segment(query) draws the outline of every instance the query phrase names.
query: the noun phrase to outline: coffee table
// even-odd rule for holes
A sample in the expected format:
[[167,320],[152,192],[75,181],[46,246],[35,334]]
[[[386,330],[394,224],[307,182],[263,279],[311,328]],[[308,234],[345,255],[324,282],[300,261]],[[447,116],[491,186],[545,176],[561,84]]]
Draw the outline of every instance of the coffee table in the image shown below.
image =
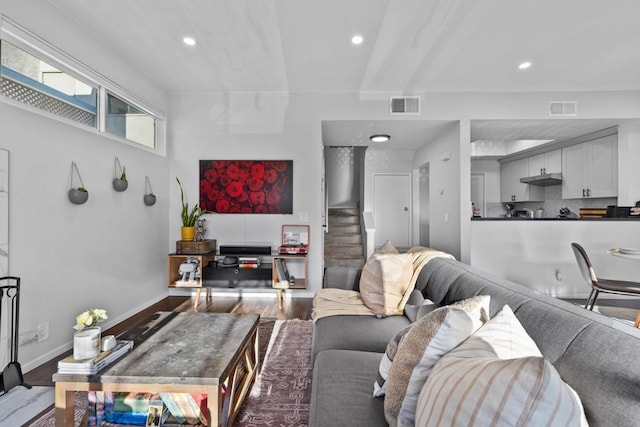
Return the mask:
[[207,401],[209,426],[231,425],[259,369],[258,348],[258,315],[245,315],[214,313],[158,312],[117,339],[134,339],[134,348],[122,358],[94,376],[54,373],[55,391],[55,414],[56,426],[74,426],[75,391],[207,393]]

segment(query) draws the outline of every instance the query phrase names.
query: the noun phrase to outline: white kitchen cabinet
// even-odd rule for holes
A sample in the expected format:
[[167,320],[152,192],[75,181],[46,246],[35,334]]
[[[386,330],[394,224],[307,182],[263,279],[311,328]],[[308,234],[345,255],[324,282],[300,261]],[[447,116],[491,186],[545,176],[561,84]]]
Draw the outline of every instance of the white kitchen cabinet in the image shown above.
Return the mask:
[[532,176],[555,173],[561,173],[562,169],[562,151],[559,149],[529,157],[529,172],[531,177]]
[[571,146],[562,149],[562,172],[563,176],[562,191],[562,199],[617,197],[618,193],[618,184],[617,180],[618,170],[617,141],[617,135],[612,135],[584,143]]
[[520,182],[520,178],[531,176],[529,168],[529,159],[527,158],[501,164],[501,202],[508,202],[540,201],[544,199],[544,191],[542,187],[534,186]]

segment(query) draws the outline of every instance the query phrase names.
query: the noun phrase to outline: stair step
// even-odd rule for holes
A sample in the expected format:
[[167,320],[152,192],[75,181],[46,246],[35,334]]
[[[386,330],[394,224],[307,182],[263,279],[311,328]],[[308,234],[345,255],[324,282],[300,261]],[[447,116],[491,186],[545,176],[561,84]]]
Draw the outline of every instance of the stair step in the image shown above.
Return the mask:
[[327,233],[324,238],[325,244],[329,245],[334,244],[362,244],[362,238],[361,234],[351,233],[342,234],[332,233]]
[[330,223],[328,228],[329,234],[358,234],[361,232],[361,228],[359,224],[347,225],[333,225]]
[[364,253],[363,246],[359,244],[325,244],[324,252],[326,257],[328,254],[329,256],[336,255],[360,256]]
[[360,216],[353,216],[341,215],[335,216],[329,215],[328,220],[329,225],[337,225],[335,226],[344,225],[351,225],[360,224]]
[[339,215],[360,216],[360,210],[357,208],[329,208],[328,212],[330,216],[333,215]]
[[365,257],[345,257],[325,256],[325,267],[337,266],[346,267],[351,267],[360,268],[364,266],[365,262]]

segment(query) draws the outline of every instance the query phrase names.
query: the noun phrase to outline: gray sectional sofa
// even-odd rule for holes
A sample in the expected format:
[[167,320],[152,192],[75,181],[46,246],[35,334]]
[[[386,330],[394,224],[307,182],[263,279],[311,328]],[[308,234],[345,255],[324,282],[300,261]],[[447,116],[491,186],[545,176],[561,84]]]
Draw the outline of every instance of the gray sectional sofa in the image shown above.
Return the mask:
[[[372,394],[380,360],[390,339],[411,322],[421,298],[428,298],[439,305],[445,305],[478,295],[491,295],[491,317],[506,304],[510,305],[518,319],[543,354],[555,367],[564,381],[580,395],[588,422],[593,426],[640,426],[640,332],[636,329],[566,302],[536,293],[529,289],[450,259],[436,258],[428,263],[420,272],[409,309],[405,309],[405,315],[380,318],[358,315],[339,315],[320,318],[315,321],[313,343],[314,371],[309,425],[313,427],[364,426],[386,426],[383,397],[375,398]],[[324,286],[358,290],[359,270],[340,267],[327,268]]]

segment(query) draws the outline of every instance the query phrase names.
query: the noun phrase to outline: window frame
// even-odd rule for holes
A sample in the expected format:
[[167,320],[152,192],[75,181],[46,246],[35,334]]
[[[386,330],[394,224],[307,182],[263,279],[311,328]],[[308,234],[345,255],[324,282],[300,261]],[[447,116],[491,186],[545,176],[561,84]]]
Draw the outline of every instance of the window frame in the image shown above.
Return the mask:
[[[10,98],[0,94],[0,101],[71,125],[80,129],[86,130],[131,146],[158,154],[165,155],[166,145],[166,115],[121,86],[62,51],[0,13],[0,39],[7,42],[55,68],[88,85],[97,88],[96,122],[95,126],[89,126],[50,112]],[[154,146],[150,147],[144,144],[118,136],[106,131],[106,106],[108,93],[120,99],[153,118],[154,122]]]

